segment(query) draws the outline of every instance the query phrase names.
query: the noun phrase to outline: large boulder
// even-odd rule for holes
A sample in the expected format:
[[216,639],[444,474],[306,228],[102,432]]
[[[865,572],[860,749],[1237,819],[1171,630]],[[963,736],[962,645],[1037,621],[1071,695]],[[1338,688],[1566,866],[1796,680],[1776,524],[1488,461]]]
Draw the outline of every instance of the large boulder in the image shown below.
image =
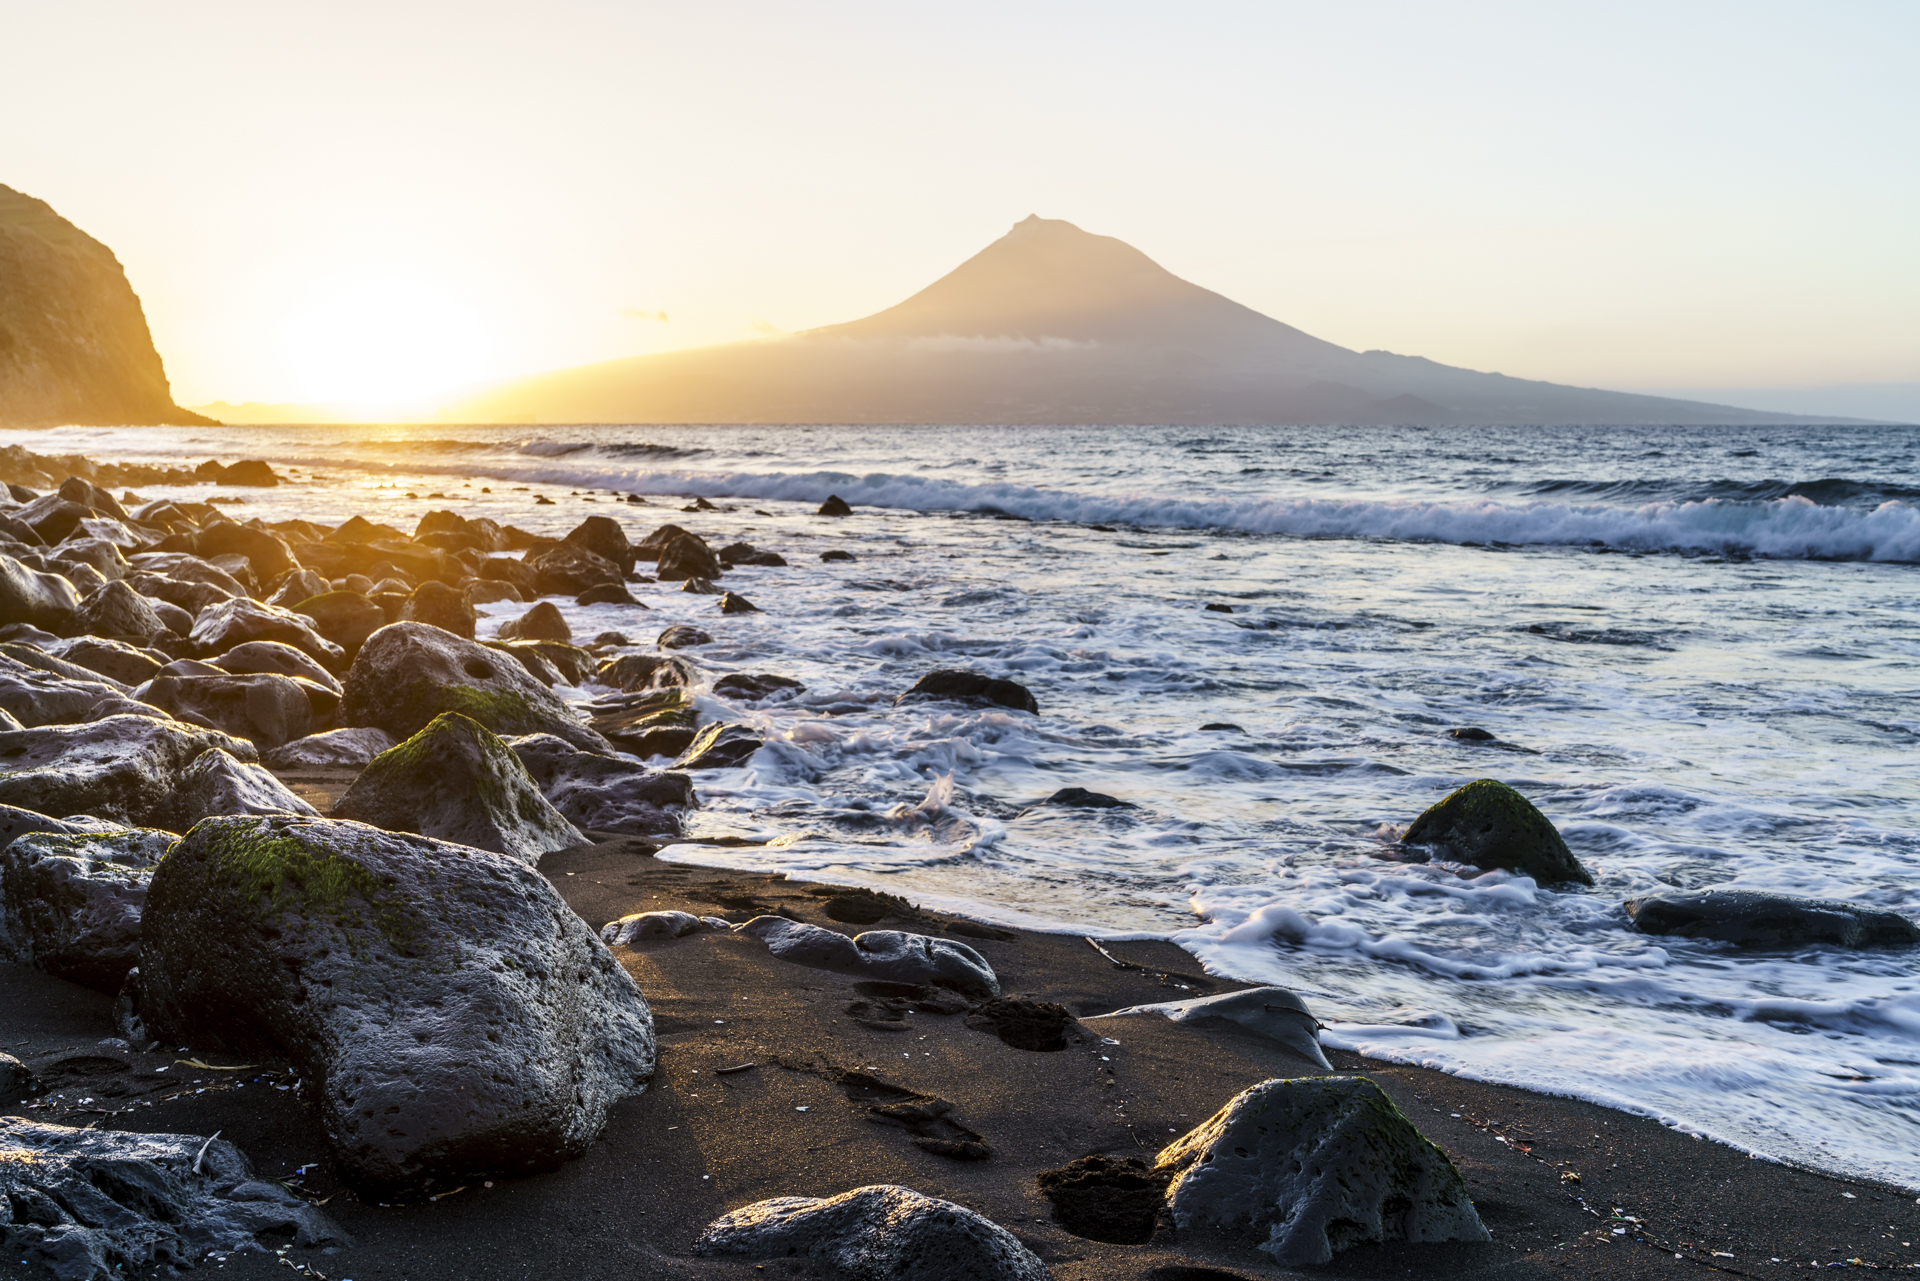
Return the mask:
[[89,680],[74,679],[19,662],[10,656],[0,656],[0,707],[24,727],[71,724],[85,719],[90,710],[102,700],[124,695],[127,691],[116,684],[97,679]]
[[1159,1152],[1155,1168],[1175,1173],[1166,1197],[1170,1215],[1183,1240],[1190,1236],[1261,1251],[1285,1268],[1326,1263],[1338,1252],[1361,1242],[1489,1241],[1490,1237],[1473,1206],[1461,1176],[1445,1153],[1426,1139],[1373,1081],[1363,1077],[1330,1076],[1269,1080],[1235,1096],[1218,1113]]
[[11,556],[0,555],[0,624],[26,623],[59,635],[72,632],[75,615],[80,605],[80,598],[72,583],[63,576],[34,571]]
[[479,577],[484,581],[495,581],[509,584],[518,591],[523,599],[533,599],[539,595],[539,574],[535,569],[521,560],[511,557],[489,557],[479,568]]
[[597,699],[590,705],[590,726],[618,749],[643,758],[657,756],[677,757],[688,748],[697,736],[697,714],[690,691],[681,685]]
[[274,674],[306,680],[323,687],[338,695],[344,692],[339,680],[308,655],[293,646],[274,641],[254,641],[243,643],[210,660],[212,665],[235,675],[260,674]]
[[159,676],[137,693],[140,699],[182,720],[214,728],[232,736],[247,739],[264,751],[309,734],[313,718],[310,700],[298,681],[276,674]]
[[429,580],[416,587],[400,612],[400,620],[419,622],[438,627],[455,635],[470,639],[474,638],[477,616],[464,591],[441,582]]
[[380,629],[362,647],[346,677],[341,719],[346,726],[376,726],[400,741],[410,737],[443,712],[459,712],[499,735],[551,733],[588,751],[610,752],[613,748],[517,662],[484,646],[422,624],[400,622]]
[[696,1242],[695,1253],[703,1256],[775,1261],[801,1259],[840,1281],[1047,1281],[1052,1275],[1047,1266],[1011,1233],[968,1208],[896,1185],[873,1185],[828,1198],[781,1197],[735,1209],[710,1224]]
[[1628,899],[1623,906],[1638,929],[1650,934],[1723,941],[1743,946],[1784,948],[1822,944],[1856,949],[1920,944],[1920,926],[1897,912],[1874,909],[1850,902],[1797,897],[1758,891],[1720,888],[1688,893],[1667,893]]
[[576,596],[591,587],[607,583],[621,583],[624,579],[624,572],[620,565],[573,543],[561,543],[548,550],[528,558],[527,564],[535,572],[537,589],[540,595],[554,594]]
[[979,706],[996,706],[1038,714],[1037,701],[1026,687],[1014,682],[964,670],[944,669],[927,673],[895,700],[896,704],[924,700],[954,701]]
[[129,828],[118,832],[63,835],[51,832],[21,835],[0,852],[0,957],[109,994],[117,992],[128,971],[137,963],[141,916],[153,868],[176,838],[169,832]]
[[129,687],[142,683],[157,673],[164,660],[139,647],[114,639],[84,636],[59,643],[53,652],[60,658],[73,665]]
[[333,808],[333,817],[365,822],[390,831],[415,833],[509,855],[532,865],[546,852],[587,843],[587,838],[547,801],[517,756],[502,740],[468,717],[451,712],[437,717],[416,735],[374,758]]
[[669,523],[659,527],[631,548],[637,560],[657,561],[666,547],[676,539],[685,536],[690,536],[688,531],[675,524]]
[[1426,847],[1443,858],[1487,870],[1505,870],[1527,875],[1542,883],[1574,882],[1591,886],[1594,878],[1575,857],[1551,822],[1519,792],[1498,780],[1482,778],[1461,787],[1420,814],[1401,839],[1405,846]]
[[289,742],[262,755],[263,764],[273,770],[293,770],[307,768],[362,768],[383,752],[394,746],[394,740],[382,730],[370,727],[354,727],[326,731]]
[[237,579],[209,561],[189,554],[176,552],[139,553],[129,559],[134,569],[178,582],[200,584],[215,588],[220,599],[248,595],[245,586]]
[[588,518],[566,535],[564,542],[581,547],[618,566],[623,573],[631,571],[636,559],[636,552],[629,543],[624,530],[616,520],[602,515]]
[[582,1151],[600,1131],[613,1102],[643,1087],[655,1067],[653,1018],[633,981],[543,876],[511,857],[349,822],[258,818],[207,820],[176,845],[154,876],[142,934],[140,1017],[166,1043],[286,1056],[308,1082],[341,1173],[384,1200],[547,1169]]
[[152,602],[123,581],[111,581],[91,592],[83,601],[75,616],[75,629],[94,636],[131,639],[149,645],[160,638],[172,635],[172,630],[156,611]]
[[114,537],[89,537],[71,538],[50,552],[50,570],[64,575],[68,565],[86,565],[108,581],[117,581],[126,575],[130,566],[119,550],[137,541],[125,527],[113,522],[82,522],[98,527],[101,533],[111,533]]
[[61,725],[0,732],[0,803],[55,816],[86,814],[135,826],[170,827],[175,793],[194,759],[217,747],[245,762],[258,755],[251,744],[215,731],[156,716],[122,714],[75,725]]
[[838,932],[776,916],[758,916],[736,927],[738,931],[764,940],[773,955],[791,962],[881,982],[942,987],[979,997],[999,996],[1000,986],[991,966],[977,951],[963,943],[899,931],[868,931],[851,938]]
[[281,814],[317,817],[317,811],[261,765],[239,760],[229,753],[217,748],[201,754],[183,773],[171,801],[154,812],[157,825],[179,832],[187,831],[202,818],[217,816]]
[[686,774],[653,770],[625,759],[584,752],[549,734],[511,738],[508,743],[547,802],[582,832],[674,837],[680,833],[684,812],[699,805]]
[[345,653],[342,647],[323,637],[312,619],[303,614],[263,604],[245,597],[237,597],[207,607],[195,619],[188,639],[203,653],[224,653],[243,643],[254,641],[277,641],[297,648],[325,666],[336,668],[345,663]]
[[372,634],[388,623],[382,607],[362,593],[342,590],[329,592],[300,603],[292,611],[308,618],[316,631],[329,642],[340,647],[347,656],[353,655]]
[[693,534],[684,534],[663,546],[659,554],[656,576],[663,581],[675,581],[693,579],[710,580],[721,576],[725,568],[709,545],[703,540]]
[[54,1281],[85,1281],[131,1275],[176,1275],[218,1256],[269,1252],[275,1239],[306,1247],[351,1241],[323,1212],[277,1183],[257,1177],[241,1150],[216,1136],[141,1133],[68,1127],[11,1117],[0,1119],[0,1205],[11,1203],[16,1212],[0,1229],[10,1258]]

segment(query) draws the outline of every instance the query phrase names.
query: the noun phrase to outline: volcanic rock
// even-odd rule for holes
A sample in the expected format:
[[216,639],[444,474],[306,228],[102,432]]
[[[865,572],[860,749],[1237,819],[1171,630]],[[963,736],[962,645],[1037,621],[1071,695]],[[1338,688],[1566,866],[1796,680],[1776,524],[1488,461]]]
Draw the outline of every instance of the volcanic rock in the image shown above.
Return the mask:
[[601,930],[601,939],[610,946],[631,946],[638,941],[684,937],[704,928],[702,919],[689,913],[677,911],[656,911],[630,915],[608,923]]
[[1136,808],[1132,804],[1106,794],[1094,792],[1078,787],[1060,788],[1048,797],[1045,803],[1064,807],[1108,809],[1121,808]]
[[428,580],[416,587],[400,613],[400,620],[424,623],[471,640],[475,634],[476,617],[474,609],[463,591],[441,582]]
[[758,916],[736,927],[737,931],[763,939],[775,956],[795,963],[883,982],[942,987],[980,997],[999,996],[999,983],[990,965],[976,950],[962,943],[899,931],[869,931],[853,937],[777,916]]
[[596,700],[591,706],[590,726],[621,750],[643,758],[655,756],[677,756],[689,747],[697,733],[697,715],[686,687],[669,686],[628,696]]
[[305,768],[362,768],[377,756],[395,745],[393,739],[383,731],[370,727],[355,727],[328,731],[291,741],[262,755],[263,764],[273,770],[289,770]]
[[713,643],[713,638],[708,632],[685,624],[666,628],[659,636],[656,643],[660,648],[667,649],[683,648]]
[[384,611],[365,594],[342,590],[329,592],[300,603],[292,611],[308,618],[316,631],[330,643],[341,648],[345,655],[354,655],[368,637],[387,624]]
[[732,673],[717,680],[713,687],[714,693],[747,701],[759,701],[789,689],[796,695],[805,691],[805,686],[799,681],[789,677],[771,674]]
[[669,523],[656,529],[632,548],[637,560],[657,561],[666,547],[677,538],[684,536],[690,536],[688,531],[677,525]]
[[219,556],[236,555],[246,559],[257,581],[269,581],[300,567],[285,540],[266,530],[223,520],[206,527],[193,536],[193,552],[201,558],[211,560]]
[[0,805],[18,806],[54,816],[88,814],[135,826],[171,827],[173,800],[195,758],[216,747],[244,761],[257,756],[251,744],[224,734],[156,716],[114,715],[84,723],[0,732]]
[[206,607],[195,619],[188,639],[204,653],[223,653],[244,642],[260,640],[278,641],[299,649],[325,666],[336,667],[345,663],[345,654],[342,647],[324,638],[308,615],[262,604],[245,597],[238,597]]
[[58,575],[39,572],[29,568],[10,556],[0,555],[0,623],[27,623],[58,635],[64,635],[73,631],[74,617],[80,605],[80,597],[70,581]]
[[57,656],[69,663],[130,687],[150,679],[163,664],[146,651],[121,641],[105,638],[84,636],[62,642],[53,650]]
[[624,655],[600,664],[595,678],[599,683],[620,690],[632,692],[690,685],[695,677],[692,665],[684,658],[659,655]]
[[226,750],[214,749],[201,754],[182,774],[179,785],[167,803],[154,811],[156,825],[177,832],[186,832],[204,817],[250,815],[291,815],[317,817],[316,811],[262,766],[238,759]]
[[676,837],[680,832],[684,812],[699,805],[689,778],[683,773],[652,770],[624,759],[584,752],[549,734],[516,737],[507,742],[547,801],[582,832]]
[[745,598],[729,591],[724,593],[719,603],[720,612],[724,614],[742,614],[762,611]]
[[244,642],[212,660],[212,665],[234,675],[257,674],[274,674],[303,679],[325,687],[337,695],[344,691],[338,679],[301,650],[283,643],[270,641]]
[[332,589],[327,580],[313,570],[301,569],[285,576],[268,597],[266,603],[291,609],[306,601],[325,594]]
[[386,1199],[551,1168],[578,1153],[600,1132],[612,1103],[644,1086],[654,1069],[654,1025],[646,1003],[611,953],[536,871],[507,856],[347,822],[269,818],[208,820],[176,845],[153,878],[141,955],[142,1017],[165,1042],[285,1055],[308,1082],[335,1157],[351,1182]]
[[517,589],[525,599],[534,599],[540,594],[538,572],[523,561],[514,557],[491,557],[480,565],[479,574],[480,579],[508,583]]
[[312,706],[306,692],[293,679],[275,674],[159,676],[138,692],[141,700],[183,720],[213,728],[231,736],[248,739],[263,751],[308,735],[313,723]]
[[1429,847],[1443,858],[1488,870],[1509,870],[1529,876],[1541,883],[1574,882],[1592,886],[1592,875],[1580,864],[1554,826],[1529,800],[1508,785],[1492,779],[1479,779],[1458,789],[1419,815],[1402,838],[1402,845]]
[[588,518],[566,535],[564,541],[583,548],[606,560],[619,566],[623,575],[631,570],[637,557],[619,523],[612,518],[600,516]]
[[732,724],[715,724],[700,732],[676,763],[677,768],[688,770],[730,768],[745,764],[765,742],[764,735],[745,726]]
[[573,543],[561,543],[546,551],[528,558],[527,564],[535,571],[537,592],[541,595],[553,594],[576,596],[591,587],[603,584],[618,584],[624,581],[624,572],[618,564]]
[[125,688],[100,680],[75,680],[24,664],[8,656],[0,656],[0,706],[22,726],[27,728],[80,722],[103,699],[126,694]]
[[724,567],[705,541],[691,534],[683,534],[661,548],[656,571],[657,577],[662,581],[674,581],[697,578],[709,580],[719,578],[724,571]]
[[1138,1014],[1160,1014],[1177,1023],[1191,1023],[1201,1028],[1216,1020],[1235,1024],[1282,1044],[1326,1071],[1333,1071],[1317,1038],[1320,1025],[1299,995],[1281,987],[1267,986],[1182,1001],[1139,1005],[1092,1017],[1104,1018]]
[[852,515],[852,507],[836,495],[829,495],[815,513],[822,516],[841,517]]
[[503,624],[497,633],[502,640],[548,640],[570,642],[572,638],[571,629],[557,607],[550,602],[540,601],[519,618]]
[[0,851],[0,955],[12,963],[32,965],[52,975],[110,994],[118,990],[128,970],[137,963],[141,914],[153,868],[175,839],[169,832],[132,829],[109,833],[62,834],[47,832],[22,835]]
[[576,598],[576,604],[582,606],[609,604],[646,608],[646,606],[633,597],[624,585],[617,584],[601,584],[589,588]]
[[955,701],[978,705],[993,705],[1038,714],[1037,703],[1029,689],[1015,682],[990,677],[971,671],[944,669],[927,673],[895,700],[897,704],[910,701],[929,700]]
[[1822,944],[1856,949],[1920,944],[1920,926],[1897,912],[1873,909],[1851,902],[1798,897],[1750,890],[1719,888],[1689,893],[1665,893],[1626,900],[1625,909],[1637,928],[1649,934],[1716,940],[1751,947],[1797,947]]

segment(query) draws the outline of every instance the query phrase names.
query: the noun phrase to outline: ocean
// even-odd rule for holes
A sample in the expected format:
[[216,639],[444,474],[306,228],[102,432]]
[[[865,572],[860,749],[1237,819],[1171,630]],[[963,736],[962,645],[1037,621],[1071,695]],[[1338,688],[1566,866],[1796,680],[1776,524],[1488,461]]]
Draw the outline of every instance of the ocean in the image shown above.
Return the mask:
[[[1920,1188],[1920,989],[1911,952],[1759,951],[1637,934],[1621,908],[1635,894],[1723,885],[1847,899],[1920,917],[1920,428],[473,427],[119,428],[0,433],[35,452],[172,463],[257,456],[298,472],[278,490],[229,490],[238,517],[414,522],[441,507],[559,536],[587,515],[617,515],[635,538],[671,520],[719,545],[742,539],[784,555],[790,568],[740,568],[725,581],[765,612],[721,617],[710,596],[636,587],[649,609],[564,606],[577,636],[617,629],[644,646],[666,625],[695,622],[717,639],[692,653],[706,676],[752,670],[799,677],[804,695],[751,709],[702,693],[703,711],[763,728],[770,740],[745,767],[701,775],[691,834],[745,842],[670,846],[661,857],[866,885],[1024,928],[1174,940],[1216,973],[1298,989],[1326,1024],[1328,1045],[1619,1107],[1762,1156]],[[1390,858],[1396,832],[1451,789],[1483,775],[1513,783],[1550,816],[1598,882],[1591,890]],[[920,673],[963,666],[1028,685],[1041,715],[891,703]],[[1080,811],[1041,803],[1069,785],[1118,796],[1134,808]],[[856,506],[847,520],[812,514],[830,493]],[[1497,736],[1476,746],[1446,734],[1465,725]],[[512,615],[492,605],[482,636]],[[681,512],[693,495],[721,510]]]

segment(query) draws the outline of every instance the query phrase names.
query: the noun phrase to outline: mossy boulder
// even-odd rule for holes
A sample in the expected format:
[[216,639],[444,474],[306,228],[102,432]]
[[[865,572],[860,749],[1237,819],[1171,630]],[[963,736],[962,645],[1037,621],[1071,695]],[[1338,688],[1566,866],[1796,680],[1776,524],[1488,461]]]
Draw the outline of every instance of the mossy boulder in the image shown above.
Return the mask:
[[1218,1113],[1158,1153],[1155,1169],[1175,1173],[1166,1198],[1170,1215],[1183,1240],[1192,1237],[1265,1253],[1284,1268],[1326,1263],[1339,1251],[1364,1242],[1490,1241],[1456,1167],[1442,1150],[1427,1140],[1374,1082],[1364,1077],[1328,1076],[1269,1080],[1235,1096]]
[[458,712],[500,735],[551,733],[584,750],[610,753],[612,747],[513,658],[426,624],[403,622],[385,626],[367,639],[346,675],[340,719],[345,726],[374,726],[403,742],[444,712]]
[[628,974],[546,880],[517,859],[465,846],[323,818],[208,819],[177,844],[156,870],[148,895],[140,958],[139,1016],[163,1043],[204,1051],[284,1056],[305,1080],[341,1173],[370,1197],[392,1200],[548,1169],[581,1152],[599,1133],[614,1102],[642,1088],[655,1067],[652,1014]]
[[545,852],[587,843],[587,838],[547,801],[517,756],[501,739],[467,716],[449,713],[440,715],[416,735],[373,758],[333,809],[333,817],[366,822],[387,830],[425,835],[516,857],[533,866]]
[[1509,870],[1529,876],[1542,884],[1568,882],[1592,886],[1593,878],[1573,854],[1553,824],[1517,790],[1494,779],[1478,779],[1458,789],[1419,815],[1401,840],[1404,845],[1429,847],[1446,859],[1488,870]]

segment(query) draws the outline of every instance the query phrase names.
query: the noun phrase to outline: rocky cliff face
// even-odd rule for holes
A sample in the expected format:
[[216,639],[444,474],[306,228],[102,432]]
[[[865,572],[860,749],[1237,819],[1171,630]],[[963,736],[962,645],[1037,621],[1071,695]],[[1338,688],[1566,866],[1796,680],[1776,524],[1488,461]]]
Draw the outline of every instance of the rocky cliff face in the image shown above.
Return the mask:
[[139,301],[114,253],[58,215],[47,203],[0,185],[0,426],[171,424],[197,424],[211,421],[176,406]]

